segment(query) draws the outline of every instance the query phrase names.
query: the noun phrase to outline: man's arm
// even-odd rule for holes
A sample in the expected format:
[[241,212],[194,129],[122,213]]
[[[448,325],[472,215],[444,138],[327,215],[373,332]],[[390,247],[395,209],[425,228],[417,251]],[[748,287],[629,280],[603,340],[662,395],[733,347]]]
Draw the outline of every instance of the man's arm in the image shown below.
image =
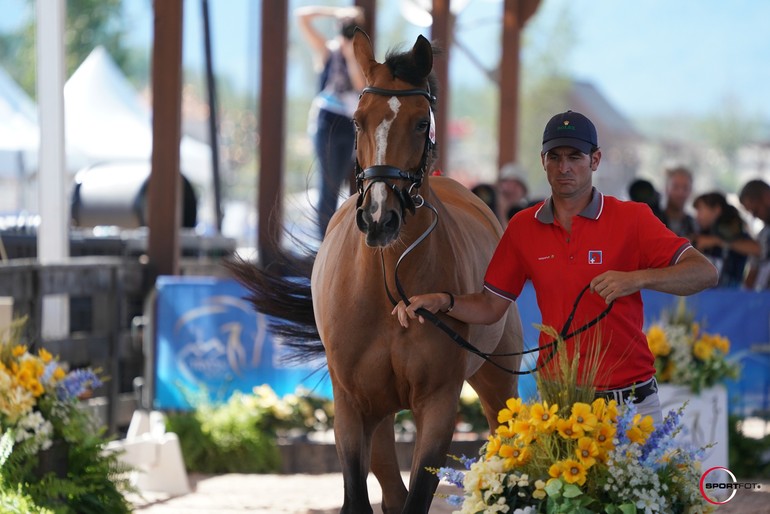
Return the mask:
[[718,281],[718,271],[709,260],[694,248],[691,247],[685,250],[676,264],[663,268],[653,268],[628,272],[609,271],[595,277],[591,282],[591,291],[597,293],[609,303],[615,299],[635,293],[643,288],[681,296],[687,296],[717,285]]
[[[483,288],[482,292],[454,296],[454,306],[448,315],[463,322],[471,324],[492,324],[501,319],[510,305],[510,301]],[[407,308],[402,300],[393,310],[392,314],[397,315],[399,321],[402,326],[408,327],[408,320],[417,318],[420,323],[424,323],[424,318],[415,314],[416,309],[423,308],[433,313],[440,312],[446,312],[450,305],[450,296],[446,293],[432,293],[409,298],[410,304]]]

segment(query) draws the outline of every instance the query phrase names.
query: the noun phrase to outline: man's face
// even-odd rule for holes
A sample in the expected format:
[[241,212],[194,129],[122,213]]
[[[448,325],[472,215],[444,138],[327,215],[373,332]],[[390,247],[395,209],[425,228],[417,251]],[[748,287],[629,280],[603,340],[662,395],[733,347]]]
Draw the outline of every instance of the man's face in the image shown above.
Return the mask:
[[543,165],[554,196],[562,198],[570,198],[582,196],[592,189],[592,174],[599,165],[601,154],[599,149],[590,155],[586,154],[575,148],[562,146],[550,150],[541,156]]
[[692,184],[690,179],[687,175],[680,173],[675,173],[667,180],[666,189],[667,203],[679,209],[683,209],[688,199],[692,192]]

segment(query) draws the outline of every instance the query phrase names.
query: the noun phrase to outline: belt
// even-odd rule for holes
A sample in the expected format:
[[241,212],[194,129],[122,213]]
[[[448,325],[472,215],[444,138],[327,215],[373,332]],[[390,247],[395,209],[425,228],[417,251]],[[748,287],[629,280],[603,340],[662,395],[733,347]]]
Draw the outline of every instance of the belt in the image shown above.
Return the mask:
[[647,381],[634,384],[628,387],[610,390],[595,391],[595,398],[604,398],[608,400],[616,400],[619,404],[626,402],[633,396],[633,403],[637,404],[641,402],[649,396],[658,392],[657,380],[654,377]]

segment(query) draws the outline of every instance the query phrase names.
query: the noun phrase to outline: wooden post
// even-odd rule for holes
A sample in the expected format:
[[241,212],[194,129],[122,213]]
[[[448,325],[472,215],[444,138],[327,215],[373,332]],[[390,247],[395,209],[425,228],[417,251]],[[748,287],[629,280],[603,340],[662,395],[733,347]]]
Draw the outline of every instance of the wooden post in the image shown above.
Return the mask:
[[525,23],[537,9],[540,0],[504,0],[502,43],[502,52],[500,66],[499,96],[500,100],[498,127],[498,176],[503,166],[508,163],[516,163],[518,156],[518,137],[520,74],[520,33]]
[[261,47],[261,63],[262,69],[260,74],[261,92],[259,123],[259,183],[257,203],[258,207],[258,230],[257,239],[259,255],[259,262],[263,267],[275,261],[278,252],[282,230],[283,208],[283,179],[285,158],[285,111],[288,29],[288,2],[280,1],[263,1],[262,6]]
[[148,249],[150,281],[152,285],[157,275],[177,275],[179,268],[179,230],[181,218],[181,186],[180,163],[182,61],[182,38],[183,0],[164,0],[154,3],[154,43],[152,69],[153,113],[152,126],[153,130],[152,165],[148,188]]
[[450,0],[433,0],[432,15],[433,23],[431,29],[431,38],[443,49],[443,55],[433,60],[433,69],[439,84],[439,97],[436,112],[436,120],[437,159],[434,166],[447,172],[448,163],[448,149],[450,145],[448,134],[450,96],[449,77],[449,65],[451,54],[453,22],[449,6]]

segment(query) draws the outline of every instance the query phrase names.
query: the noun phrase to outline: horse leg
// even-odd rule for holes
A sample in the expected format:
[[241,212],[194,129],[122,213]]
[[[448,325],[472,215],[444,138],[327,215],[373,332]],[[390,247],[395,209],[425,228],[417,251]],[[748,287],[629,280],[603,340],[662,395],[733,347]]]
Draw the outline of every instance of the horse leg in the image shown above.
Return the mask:
[[[499,424],[497,420],[498,412],[505,407],[505,402],[512,397],[518,397],[518,377],[498,368],[487,361],[467,380],[478,395],[491,430],[493,431]],[[516,316],[509,311],[505,330],[500,342],[494,352],[499,353],[507,353],[520,352],[522,348],[521,324],[516,310]],[[521,356],[508,356],[506,357],[495,357],[495,362],[507,369],[518,370],[521,362]]]
[[455,390],[449,390],[435,393],[426,397],[422,405],[417,405],[413,411],[415,417],[417,432],[416,443],[412,462],[408,497],[403,514],[427,514],[440,479],[426,468],[438,468],[445,465],[448,451],[454,432],[457,412],[460,387]]
[[389,415],[381,422],[375,430],[372,441],[372,470],[381,485],[383,496],[382,504],[383,514],[401,514],[408,493],[402,479],[396,453],[394,429],[394,415]]
[[361,415],[339,391],[335,389],[335,414],[334,429],[336,449],[342,469],[344,488],[344,502],[339,514],[373,514],[368,495],[367,480],[370,464],[371,446],[371,430],[367,430]]

